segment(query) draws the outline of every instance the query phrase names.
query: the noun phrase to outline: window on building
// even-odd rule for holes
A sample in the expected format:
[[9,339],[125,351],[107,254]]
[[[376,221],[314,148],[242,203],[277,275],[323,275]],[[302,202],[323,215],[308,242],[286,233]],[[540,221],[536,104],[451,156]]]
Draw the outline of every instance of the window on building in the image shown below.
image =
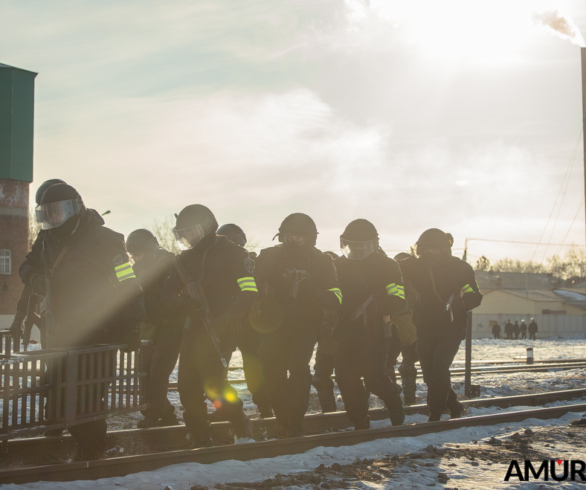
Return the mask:
[[0,274],[9,275],[11,274],[11,264],[12,266],[11,257],[11,251],[9,250],[0,250]]

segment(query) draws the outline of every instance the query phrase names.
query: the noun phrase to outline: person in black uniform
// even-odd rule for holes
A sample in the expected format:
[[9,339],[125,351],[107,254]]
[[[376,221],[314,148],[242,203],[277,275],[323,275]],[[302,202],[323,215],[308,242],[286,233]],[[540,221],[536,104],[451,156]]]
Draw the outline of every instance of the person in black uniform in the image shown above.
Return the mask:
[[513,339],[513,325],[510,320],[507,320],[507,323],[505,324],[504,331],[506,335],[506,339],[510,339],[509,340]]
[[[36,210],[36,217],[43,230],[40,259],[44,276],[30,279],[34,285],[45,283],[46,300],[52,320],[47,326],[47,347],[70,348],[95,344],[114,343],[128,344],[128,351],[140,348],[139,324],[145,314],[140,286],[131,266],[122,235],[103,226],[104,222],[100,216],[86,209],[81,197],[73,187],[65,184],[54,184],[45,191]],[[100,456],[105,448],[106,424],[104,419],[71,426],[68,430],[78,443],[78,459],[94,459]]]
[[[314,365],[314,374],[312,378],[312,384],[316,390],[322,413],[331,413],[337,411],[337,406],[334,391],[334,382],[332,378],[335,366],[335,341],[333,333],[337,319],[337,312],[326,310],[324,316],[322,323],[318,331],[317,340],[317,347]],[[335,253],[331,251],[323,252],[335,260],[340,257]]]
[[[390,376],[392,381],[396,383],[395,365],[400,354],[402,355],[402,360],[398,370],[401,376],[401,384],[405,405],[413,405],[416,400],[416,387],[417,369],[415,365],[418,360],[416,334],[412,335],[416,332],[414,313],[413,310],[415,303],[416,293],[408,282],[404,283],[407,306],[403,311],[396,313],[392,319],[393,323],[393,333],[394,341],[390,342],[386,366],[386,372]],[[398,254],[393,258],[396,262],[410,257],[410,254],[403,252]],[[404,329],[408,330],[410,335],[401,335]]]
[[[17,311],[10,328],[11,333],[14,339],[18,341],[22,334],[22,323],[27,315],[29,300],[32,294],[40,298],[40,296],[33,292],[33,285],[29,279],[35,271],[40,279],[44,273],[42,266],[42,260],[40,256],[33,260],[33,252],[29,252],[19,270],[24,270],[25,274],[21,274],[21,279],[25,285],[20,298],[17,304]],[[35,197],[36,206],[40,205],[41,198],[45,191],[51,186],[58,183],[66,183],[59,179],[51,179],[42,183],[37,190]],[[41,228],[34,242],[33,249],[40,252],[42,241],[43,231]],[[45,349],[45,336],[41,332],[41,345]],[[42,285],[38,284],[36,290],[43,289]]]
[[527,339],[527,324],[526,324],[524,319],[521,320],[520,329],[520,338],[524,340],[525,339]]
[[416,244],[417,257],[412,257],[401,261],[400,265],[405,279],[409,281],[418,293],[417,312],[417,324],[418,354],[425,381],[428,387],[427,402],[430,412],[429,421],[438,421],[447,407],[450,411],[452,419],[462,416],[462,404],[458,402],[457,397],[451,385],[450,373],[449,369],[464,336],[468,311],[480,305],[482,298],[471,265],[451,255],[452,236],[438,229],[429,229],[422,234]]
[[528,327],[529,339],[532,340],[536,340],[536,334],[538,331],[538,326],[533,317],[531,319],[530,323]]
[[146,393],[146,401],[149,406],[142,414],[146,417],[136,425],[140,428],[174,425],[178,424],[173,404],[167,398],[169,379],[177,363],[182,338],[183,326],[183,319],[174,312],[169,310],[161,301],[160,294],[165,281],[171,270],[174,254],[161,248],[155,236],[149,231],[145,229],[139,229],[132,232],[128,237],[126,241],[127,250],[135,262],[133,268],[142,286],[144,296],[146,315],[144,322],[154,327],[151,364],[149,368],[149,375]]
[[296,213],[287,217],[280,226],[278,236],[280,245],[262,250],[256,261],[256,273],[261,299],[254,309],[253,327],[262,332],[261,359],[266,386],[277,421],[290,437],[302,436],[304,416],[308,407],[312,378],[309,364],[314,350],[317,332],[323,318],[323,310],[337,311],[342,301],[335,269],[331,258],[315,248],[318,231],[313,220],[305,214]]
[[516,340],[519,338],[520,332],[520,327],[518,323],[518,321],[515,321],[513,328],[514,339]]
[[[194,283],[200,285],[213,318],[212,328],[217,332],[223,357],[227,360],[235,349],[237,332],[244,316],[256,300],[258,293],[254,277],[254,263],[244,248],[222,236],[217,235],[218,224],[214,215],[206,206],[196,204],[185,207],[176,218],[176,226],[174,230],[178,243],[184,250],[177,258]],[[223,405],[237,438],[252,438],[252,425],[243,410],[243,404],[236,391],[226,380],[226,372],[221,357],[206,330],[201,310],[204,305],[187,294],[185,285],[175,266],[166,280],[161,293],[161,298],[168,308],[181,312],[190,319],[184,335],[180,353],[178,384],[181,402],[184,408],[183,417],[195,447],[212,446],[205,396],[218,408]]]
[[400,269],[396,261],[379,252],[378,233],[373,224],[362,218],[349,223],[341,237],[341,246],[344,256],[336,260],[335,264],[344,300],[336,329],[336,349],[335,362],[336,380],[342,396],[347,414],[356,429],[367,429],[370,425],[368,414],[369,391],[373,393],[385,403],[393,425],[402,425],[405,417],[400,396],[400,389],[386,373],[386,360],[392,333],[390,317],[403,309],[406,305],[404,288]]
[[492,328],[492,333],[494,337],[494,339],[500,339],[500,335],[501,329],[500,325],[497,323],[495,323]]
[[[243,320],[243,326],[238,330],[237,339],[237,345],[242,355],[243,368],[245,379],[253,401],[259,410],[260,418],[268,418],[273,416],[272,410],[269,397],[264,385],[263,376],[259,358],[261,341],[261,334],[253,328],[250,323],[247,315]],[[220,227],[217,232],[218,235],[222,235],[242,247],[246,247],[247,241],[245,233],[240,227],[234,224],[227,224]]]

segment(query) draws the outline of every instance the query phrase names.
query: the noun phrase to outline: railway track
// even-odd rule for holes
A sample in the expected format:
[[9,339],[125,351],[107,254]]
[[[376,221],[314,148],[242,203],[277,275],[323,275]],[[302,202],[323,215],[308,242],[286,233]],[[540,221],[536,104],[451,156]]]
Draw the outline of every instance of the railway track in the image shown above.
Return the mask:
[[[555,418],[571,411],[586,411],[586,403],[552,408],[517,412],[390,428],[337,432],[349,428],[350,423],[344,412],[325,414],[314,414],[306,416],[306,430],[311,435],[285,440],[268,440],[247,444],[231,444],[230,424],[223,422],[212,424],[212,435],[218,447],[187,450],[187,432],[184,426],[109,432],[108,444],[112,446],[123,447],[125,455],[97,461],[38,465],[38,460],[50,454],[53,458],[65,460],[74,452],[74,443],[70,436],[11,440],[8,444],[8,453],[3,455],[0,483],[21,483],[44,480],[65,481],[120,476],[140,471],[152,470],[171,464],[186,462],[211,463],[227,459],[245,460],[303,452],[314,447],[350,445],[386,437],[403,437],[478,425],[488,425],[518,421],[528,418]],[[586,389],[580,389],[519,396],[469,400],[464,402],[468,406],[481,407],[494,406],[503,407],[541,405],[552,401],[569,400],[586,396]],[[275,419],[254,420],[255,436],[259,439],[276,437],[278,429]],[[371,420],[381,420],[387,418],[386,409],[370,409]],[[406,407],[406,414],[427,413],[427,408],[423,405]],[[32,459],[34,466],[21,467]]]
[[[502,374],[526,372],[550,372],[577,369],[586,368],[586,362],[565,362],[563,363],[531,365],[527,364],[520,365],[492,367],[492,366],[474,367],[470,370],[472,374]],[[451,375],[455,377],[465,376],[465,368],[450,368]],[[227,379],[232,384],[246,384],[246,379],[238,378],[236,379]],[[169,383],[168,391],[177,391],[177,383]],[[423,376],[421,370],[419,368],[416,376],[420,378]],[[401,378],[401,374],[397,373],[397,378]],[[332,378],[335,379],[335,374]]]

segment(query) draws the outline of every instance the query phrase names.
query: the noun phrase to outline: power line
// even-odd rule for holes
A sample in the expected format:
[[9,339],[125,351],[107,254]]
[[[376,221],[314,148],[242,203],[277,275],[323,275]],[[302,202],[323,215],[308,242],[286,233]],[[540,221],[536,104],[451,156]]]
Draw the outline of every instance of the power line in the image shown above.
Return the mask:
[[[570,170],[573,166],[577,150],[582,134],[583,128],[581,127],[579,135],[571,158],[565,173],[564,178],[562,182],[546,224],[538,243],[535,245],[541,245],[544,236],[552,216],[554,212],[559,198],[565,183],[567,177]],[[537,247],[536,247],[531,260],[532,262],[537,251]]]
[[[578,216],[581,210],[583,210],[584,201],[584,197],[583,195],[579,205],[579,206],[575,214],[571,224],[562,241],[564,244],[566,240]],[[558,255],[561,251],[561,246],[559,250],[558,251]]]
[[479,241],[498,242],[505,243],[524,244],[541,246],[545,246],[550,245],[563,247],[564,246],[573,246],[570,244],[555,244],[549,243],[549,244],[537,242],[525,242],[521,241],[503,240],[494,239],[472,238],[468,238],[469,241]]

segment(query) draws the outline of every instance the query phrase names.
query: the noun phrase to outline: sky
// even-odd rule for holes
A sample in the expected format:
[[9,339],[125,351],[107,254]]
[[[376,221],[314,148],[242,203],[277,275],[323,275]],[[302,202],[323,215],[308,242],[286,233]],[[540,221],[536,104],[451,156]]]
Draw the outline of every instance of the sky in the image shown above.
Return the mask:
[[[107,226],[125,234],[177,213],[188,204],[201,203],[212,209],[220,223],[236,222],[259,246],[269,246],[282,220],[292,212],[307,212],[319,227],[318,248],[336,250],[345,225],[356,218],[370,219],[378,229],[382,248],[392,251],[408,250],[426,228],[437,227],[454,234],[454,253],[460,255],[468,237],[469,262],[484,254],[492,260],[505,257],[541,261],[566,249],[557,244],[585,244],[580,49],[581,33],[586,31],[586,2],[562,0],[427,0],[198,0],[74,0],[4,0],[0,6],[0,62],[38,72],[36,80],[34,191],[46,178],[61,178],[77,188],[88,207],[112,212],[105,217]],[[541,246],[475,240],[471,238],[556,244]]]

